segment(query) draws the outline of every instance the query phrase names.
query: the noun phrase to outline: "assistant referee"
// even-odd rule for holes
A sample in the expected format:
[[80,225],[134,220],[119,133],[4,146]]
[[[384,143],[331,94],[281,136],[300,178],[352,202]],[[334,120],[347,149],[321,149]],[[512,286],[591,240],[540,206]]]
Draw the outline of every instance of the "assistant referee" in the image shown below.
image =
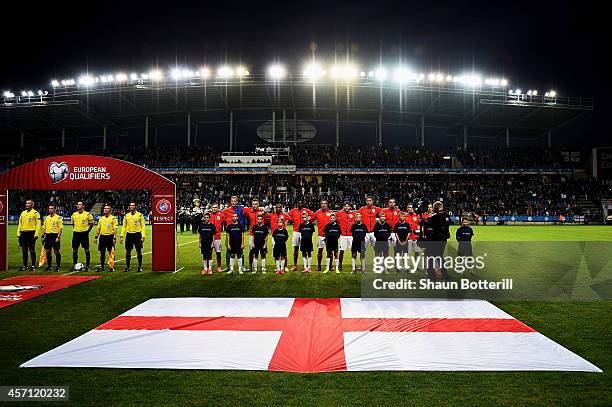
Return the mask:
[[123,272],[130,272],[131,254],[132,248],[136,248],[138,264],[137,272],[142,272],[142,249],[146,234],[144,215],[136,210],[136,205],[135,201],[131,201],[129,205],[129,211],[125,216],[124,215],[120,240],[120,244],[124,244],[124,235],[125,237],[126,261],[126,266]]
[[33,271],[37,270],[35,265],[36,261],[35,244],[38,237],[41,223],[39,212],[34,209],[34,202],[31,198],[26,201],[26,209],[20,214],[17,231],[17,236],[22,252],[23,265],[20,269],[20,271],[27,271],[28,251],[29,251],[32,263],[29,270]]
[[[104,272],[105,256],[107,250],[110,256],[115,246],[117,230],[118,230],[118,222],[116,217],[111,214],[111,204],[106,204],[103,209],[103,215],[98,220],[98,225],[96,231],[96,235],[94,240],[98,242],[98,249],[100,253],[100,265],[96,271],[99,272]],[[109,272],[113,272],[115,268],[110,267]]]

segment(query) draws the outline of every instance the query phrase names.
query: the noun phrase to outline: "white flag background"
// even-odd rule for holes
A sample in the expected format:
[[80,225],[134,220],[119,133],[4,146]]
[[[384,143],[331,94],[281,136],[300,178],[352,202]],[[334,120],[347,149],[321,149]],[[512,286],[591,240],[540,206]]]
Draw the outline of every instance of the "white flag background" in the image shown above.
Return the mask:
[[84,335],[24,363],[22,367],[76,367],[259,370],[305,372],[397,370],[464,371],[576,371],[601,372],[596,366],[532,329],[488,302],[479,300],[370,300],[351,298],[294,299],[290,298],[163,298],[149,300]]

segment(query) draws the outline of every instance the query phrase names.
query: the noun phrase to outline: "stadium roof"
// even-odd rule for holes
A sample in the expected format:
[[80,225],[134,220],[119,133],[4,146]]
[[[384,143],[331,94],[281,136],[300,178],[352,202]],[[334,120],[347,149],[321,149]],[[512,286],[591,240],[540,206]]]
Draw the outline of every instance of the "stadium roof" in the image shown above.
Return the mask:
[[277,112],[276,119],[280,121],[282,109],[286,110],[287,119],[293,120],[293,111],[300,121],[336,121],[336,111],[341,122],[380,122],[385,125],[406,125],[419,127],[423,119],[426,127],[446,128],[450,131],[461,131],[464,127],[477,130],[482,134],[501,135],[508,129],[527,135],[538,136],[557,129],[589,113],[594,108],[592,99],[540,95],[516,94],[504,88],[484,86],[474,88],[457,86],[452,84],[414,83],[402,85],[365,79],[349,82],[325,80],[315,82],[304,80],[286,79],[276,80],[252,75],[245,79],[210,79],[194,78],[172,83],[140,79],[121,84],[117,83],[100,86],[54,87],[54,91],[25,94],[21,97],[5,98],[0,107],[0,127],[7,129],[2,133],[21,132],[40,138],[52,135],[56,137],[61,129],[77,132],[81,129],[107,127],[110,132],[126,134],[128,129],[145,127],[145,116],[152,127],[187,123],[187,112],[192,123],[212,123],[229,122],[230,110],[234,121],[271,121],[273,111]]

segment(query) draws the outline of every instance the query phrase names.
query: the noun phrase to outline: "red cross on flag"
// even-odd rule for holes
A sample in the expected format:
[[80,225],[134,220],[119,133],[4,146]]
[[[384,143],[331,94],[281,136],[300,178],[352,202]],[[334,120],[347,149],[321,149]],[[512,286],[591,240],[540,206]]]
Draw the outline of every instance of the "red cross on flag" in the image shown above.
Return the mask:
[[480,300],[369,300],[354,298],[164,298],[149,300],[91,331],[25,363],[21,367],[79,367],[254,370],[309,372],[400,370],[493,371],[600,371],[597,367],[534,330],[488,302]]

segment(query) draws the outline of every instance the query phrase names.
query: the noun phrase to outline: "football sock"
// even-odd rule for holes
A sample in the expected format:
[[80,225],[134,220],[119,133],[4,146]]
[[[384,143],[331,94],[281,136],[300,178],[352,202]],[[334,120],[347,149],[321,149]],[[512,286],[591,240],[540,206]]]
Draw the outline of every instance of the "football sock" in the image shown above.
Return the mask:
[[22,250],[22,256],[23,266],[26,267],[27,267],[28,259],[28,252],[26,250]]

